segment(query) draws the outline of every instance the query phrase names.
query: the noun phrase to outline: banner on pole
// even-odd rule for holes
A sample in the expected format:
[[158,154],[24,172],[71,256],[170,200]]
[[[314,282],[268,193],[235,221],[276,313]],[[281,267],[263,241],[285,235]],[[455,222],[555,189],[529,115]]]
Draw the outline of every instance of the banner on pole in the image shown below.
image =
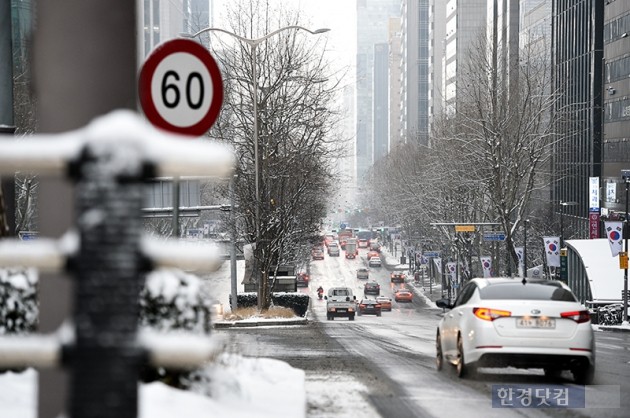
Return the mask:
[[605,224],[605,228],[611,251],[613,257],[617,256],[622,250],[623,236],[623,223],[616,221],[606,221]]
[[433,260],[435,264],[438,274],[442,275],[442,262],[441,257],[434,257]]
[[560,237],[543,237],[543,241],[544,241],[547,264],[550,267],[560,267]]
[[482,256],[481,255],[480,260],[482,267],[484,278],[491,277],[491,273],[492,265],[491,257],[487,256]]

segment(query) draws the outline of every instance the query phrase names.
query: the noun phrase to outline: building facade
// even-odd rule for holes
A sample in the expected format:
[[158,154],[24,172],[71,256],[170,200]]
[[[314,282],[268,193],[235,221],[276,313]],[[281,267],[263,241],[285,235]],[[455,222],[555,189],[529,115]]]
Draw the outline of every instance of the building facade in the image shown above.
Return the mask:
[[374,45],[380,43],[388,43],[388,31],[389,17],[398,16],[400,12],[400,0],[357,0],[357,41],[356,74],[356,160],[357,182],[361,183],[374,161],[373,138],[373,83],[374,61]]
[[397,17],[393,17],[389,19],[389,119],[389,140],[390,150],[396,147],[403,139],[402,125],[401,123],[402,113],[401,109],[402,105],[402,45],[401,18]]
[[497,66],[500,80],[507,92],[511,93],[513,88],[518,85],[519,63],[519,48],[520,0],[488,0],[487,5],[487,19],[486,32],[489,43],[495,43],[497,54]]
[[470,49],[480,42],[485,33],[487,17],[487,0],[450,0],[446,3],[445,34],[445,48],[443,60],[443,85],[442,90],[444,94],[443,108],[446,115],[453,115],[457,108],[457,84],[461,79],[458,74],[468,60]]
[[442,0],[430,0],[429,13],[429,33],[428,52],[429,56],[428,67],[428,86],[429,90],[428,99],[428,132],[432,131],[433,126],[436,116],[442,113],[444,97],[442,88],[443,84],[443,63],[445,55],[446,31],[446,2]]
[[402,64],[401,123],[403,140],[407,142],[411,141],[425,145],[428,143],[428,130],[429,70],[429,0],[402,0],[401,7],[402,55]]
[[389,113],[389,50],[388,43],[376,43],[374,47],[373,89],[373,127],[372,131],[373,145],[373,161],[375,162],[386,156],[389,152],[389,129],[388,125]]
[[626,198],[624,181],[621,176],[621,170],[630,168],[630,35],[630,2],[617,0],[605,3],[604,10],[603,42],[604,60],[604,74],[603,97],[604,110],[603,135],[601,192],[602,210],[603,214],[625,213]]
[[[602,115],[602,75],[604,2],[599,0],[554,0],[552,6],[552,71],[553,91],[558,92],[559,100],[554,110],[558,139],[553,147],[551,164],[552,178],[551,202],[560,214],[572,222],[565,224],[565,237],[588,238],[589,192],[589,177],[601,177]],[[577,202],[569,208],[561,206],[559,202]]]

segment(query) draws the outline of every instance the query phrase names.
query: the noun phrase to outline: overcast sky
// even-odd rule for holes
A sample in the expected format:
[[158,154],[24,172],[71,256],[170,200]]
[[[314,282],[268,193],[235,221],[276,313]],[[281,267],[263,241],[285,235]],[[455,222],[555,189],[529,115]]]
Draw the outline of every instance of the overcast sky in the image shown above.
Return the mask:
[[[328,46],[327,50],[329,54],[327,58],[335,63],[335,67],[340,68],[349,67],[354,68],[355,62],[356,38],[356,0],[277,0],[302,11],[306,18],[310,16],[310,22],[306,21],[302,25],[313,29],[328,28],[332,30],[325,35],[328,39]],[[234,0],[213,0],[216,19],[213,25],[221,28],[221,14],[227,4],[234,2]],[[349,75],[354,76],[354,70],[350,70]]]

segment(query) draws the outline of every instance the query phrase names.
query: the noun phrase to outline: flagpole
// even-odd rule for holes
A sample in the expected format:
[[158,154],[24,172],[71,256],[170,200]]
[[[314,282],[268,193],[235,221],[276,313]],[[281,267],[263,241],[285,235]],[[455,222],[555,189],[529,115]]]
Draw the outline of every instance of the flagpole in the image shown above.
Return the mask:
[[[625,190],[626,194],[625,199],[625,207],[624,226],[623,233],[625,245],[624,249],[626,257],[628,253],[628,202],[630,178],[625,177]],[[623,304],[623,315],[624,317],[623,324],[626,325],[628,324],[628,266],[624,270],[624,281]]]

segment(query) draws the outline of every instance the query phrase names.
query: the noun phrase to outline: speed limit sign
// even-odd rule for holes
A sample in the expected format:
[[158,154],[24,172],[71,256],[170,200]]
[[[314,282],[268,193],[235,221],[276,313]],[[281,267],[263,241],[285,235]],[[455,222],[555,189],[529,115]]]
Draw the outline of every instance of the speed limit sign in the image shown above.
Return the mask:
[[173,39],[157,46],[148,57],[142,66],[139,79],[139,95],[142,108],[146,116],[153,125],[172,132],[189,135],[199,136],[208,131],[218,117],[223,98],[223,88],[221,75],[217,64],[208,51],[198,42],[187,39]]

